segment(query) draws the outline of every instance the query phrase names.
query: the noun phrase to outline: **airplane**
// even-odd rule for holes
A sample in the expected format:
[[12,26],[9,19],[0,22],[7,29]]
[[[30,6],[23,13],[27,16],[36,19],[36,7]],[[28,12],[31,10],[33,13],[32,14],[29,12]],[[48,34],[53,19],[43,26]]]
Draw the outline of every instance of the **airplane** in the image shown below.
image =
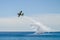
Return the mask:
[[21,10],[18,14],[18,18],[19,17],[24,15],[24,12],[23,14]]

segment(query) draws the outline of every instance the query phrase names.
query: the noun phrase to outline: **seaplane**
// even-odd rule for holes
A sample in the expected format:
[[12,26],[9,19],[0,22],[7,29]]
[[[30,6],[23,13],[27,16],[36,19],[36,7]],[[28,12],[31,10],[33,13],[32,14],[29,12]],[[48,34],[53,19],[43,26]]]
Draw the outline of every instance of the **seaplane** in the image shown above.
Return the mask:
[[24,15],[24,12],[23,14],[21,10],[18,14],[18,18],[19,17]]

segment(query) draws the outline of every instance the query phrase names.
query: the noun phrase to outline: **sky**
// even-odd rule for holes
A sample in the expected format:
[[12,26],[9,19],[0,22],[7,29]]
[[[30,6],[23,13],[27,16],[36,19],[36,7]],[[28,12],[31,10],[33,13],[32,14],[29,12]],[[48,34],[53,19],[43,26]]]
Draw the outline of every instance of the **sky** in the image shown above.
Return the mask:
[[39,14],[37,15],[44,13],[58,13],[59,15],[60,11],[59,12],[60,8],[60,0],[0,0],[0,17],[5,17],[10,16],[8,17],[12,16],[16,16],[16,15],[21,9],[25,14],[25,15],[29,16]]
[[[22,10],[24,14],[24,16],[31,16],[29,17],[36,19],[37,21],[38,19],[40,23],[41,22],[46,25],[50,27],[50,26],[58,30],[60,29],[60,20],[59,22],[60,18],[60,0],[0,0],[0,26],[3,28],[5,28],[11,25],[14,26],[15,26],[13,19],[14,21],[15,19],[15,24],[16,22],[17,18],[16,20],[17,14],[17,12],[18,14],[20,10],[21,11]],[[30,27],[25,27],[25,28],[29,28]],[[13,23],[14,25],[10,24]],[[26,26],[25,23],[23,24]],[[17,30],[19,28],[18,26]],[[26,21],[28,21],[27,19]],[[7,24],[8,22],[8,26]],[[16,25],[18,25],[17,23]],[[9,21],[9,19],[10,19],[10,20]],[[20,20],[20,19],[19,18],[19,20]],[[24,22],[25,22],[25,21],[24,20]],[[6,26],[3,26],[4,25]],[[20,25],[19,24],[19,26],[20,26]],[[57,26],[58,26],[58,27],[57,28]],[[13,28],[14,28],[14,27],[13,26]],[[27,29],[25,29],[25,30],[26,30]]]

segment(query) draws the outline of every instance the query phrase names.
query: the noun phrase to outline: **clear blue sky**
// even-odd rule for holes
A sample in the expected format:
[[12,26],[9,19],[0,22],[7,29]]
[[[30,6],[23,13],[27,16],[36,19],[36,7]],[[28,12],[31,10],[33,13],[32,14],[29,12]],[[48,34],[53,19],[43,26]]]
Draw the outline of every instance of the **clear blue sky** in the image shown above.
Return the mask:
[[60,0],[0,0],[0,17],[6,17],[10,16],[8,17],[12,16],[16,16],[19,11],[22,10],[25,14],[25,15],[29,16],[39,14],[37,15],[44,13],[60,13]]

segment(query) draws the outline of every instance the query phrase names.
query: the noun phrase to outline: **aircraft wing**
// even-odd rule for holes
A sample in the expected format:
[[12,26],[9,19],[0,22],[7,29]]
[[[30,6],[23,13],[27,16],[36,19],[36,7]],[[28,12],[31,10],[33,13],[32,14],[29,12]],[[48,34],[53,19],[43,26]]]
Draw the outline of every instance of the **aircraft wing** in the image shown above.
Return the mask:
[[20,15],[22,12],[23,11],[20,11]]

